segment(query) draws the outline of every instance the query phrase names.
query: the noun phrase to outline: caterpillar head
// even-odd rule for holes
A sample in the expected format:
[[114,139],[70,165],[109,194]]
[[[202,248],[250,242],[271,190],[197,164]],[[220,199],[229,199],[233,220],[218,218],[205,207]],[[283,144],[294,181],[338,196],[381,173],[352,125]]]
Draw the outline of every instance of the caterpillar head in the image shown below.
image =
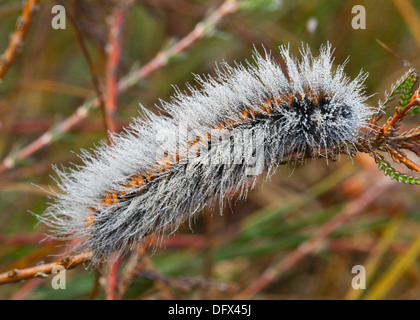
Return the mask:
[[314,57],[307,47],[301,49],[301,59],[297,60],[291,57],[287,48],[281,47],[281,53],[287,67],[289,99],[283,104],[284,110],[282,118],[284,126],[288,132],[284,134],[289,136],[288,143],[301,153],[310,153],[324,149],[339,148],[344,145],[345,147],[355,142],[361,129],[367,126],[368,121],[374,112],[365,102],[368,97],[364,95],[364,80],[368,77],[367,73],[362,72],[352,81],[343,71],[346,62],[333,68],[333,62],[331,44],[321,47],[319,56]]

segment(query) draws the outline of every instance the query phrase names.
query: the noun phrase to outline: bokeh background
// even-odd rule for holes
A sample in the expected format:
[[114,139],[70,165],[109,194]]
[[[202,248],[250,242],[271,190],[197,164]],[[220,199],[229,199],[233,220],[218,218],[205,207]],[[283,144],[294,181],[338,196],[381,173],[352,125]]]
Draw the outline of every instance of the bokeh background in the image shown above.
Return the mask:
[[[124,299],[154,299],[177,298],[184,299],[249,297],[255,299],[420,299],[420,218],[418,186],[403,185],[384,177],[373,160],[364,154],[351,159],[343,156],[334,163],[321,159],[308,161],[304,166],[283,165],[265,185],[260,184],[245,201],[235,202],[221,214],[217,208],[202,215],[191,225],[186,224],[159,247],[151,251],[147,263],[125,293]],[[74,20],[93,62],[101,89],[106,93],[106,71],[110,45],[109,32],[113,15],[124,2],[76,0],[60,2],[41,0],[23,44],[0,85],[0,153],[2,159],[12,160],[13,166],[0,173],[0,272],[55,260],[62,249],[54,241],[39,242],[48,231],[29,211],[39,214],[46,208],[48,200],[45,190],[55,185],[52,164],[60,166],[79,161],[75,153],[82,148],[89,148],[106,137],[100,108],[93,107],[68,130],[61,132],[54,130],[75,114],[77,108],[96,96],[90,70],[73,25],[68,21],[64,30],[54,30],[51,25],[53,5],[64,4]],[[185,83],[193,81],[193,73],[214,73],[215,62],[224,60],[228,62],[250,60],[254,44],[259,51],[262,45],[278,58],[278,46],[289,43],[292,52],[297,54],[301,43],[308,43],[314,53],[329,40],[335,48],[335,62],[340,63],[350,56],[345,71],[353,78],[363,69],[371,74],[366,81],[370,104],[375,107],[395,80],[407,71],[407,62],[418,70],[420,66],[420,0],[362,1],[366,11],[366,29],[352,29],[353,7],[361,1],[339,1],[243,0],[235,11],[223,17],[214,27],[210,24],[203,37],[197,38],[183,50],[118,95],[116,118],[119,130],[138,114],[140,103],[155,112],[159,97],[166,101],[174,91],[171,84],[185,89]],[[224,1],[186,0],[137,0],[127,2],[121,36],[121,54],[116,78],[120,79],[147,64],[160,52],[166,52],[220,7]],[[0,286],[0,299],[104,299],[106,274],[80,266],[67,272],[66,290],[52,290],[50,277]],[[22,9],[21,1],[0,0],[0,51],[5,51]],[[352,286],[352,269],[357,264],[366,268],[366,290],[355,290]],[[51,133],[51,140],[20,159],[15,156],[23,149],[41,137],[46,131]],[[318,234],[325,224],[349,211],[354,213],[323,236]],[[257,290],[253,285],[262,284],[267,270],[274,270],[275,276]],[[404,122],[406,128],[418,126],[418,115]],[[303,253],[301,244],[318,242],[311,252]],[[119,279],[127,272],[127,258],[120,264]],[[394,53],[380,45],[377,39],[389,47]]]

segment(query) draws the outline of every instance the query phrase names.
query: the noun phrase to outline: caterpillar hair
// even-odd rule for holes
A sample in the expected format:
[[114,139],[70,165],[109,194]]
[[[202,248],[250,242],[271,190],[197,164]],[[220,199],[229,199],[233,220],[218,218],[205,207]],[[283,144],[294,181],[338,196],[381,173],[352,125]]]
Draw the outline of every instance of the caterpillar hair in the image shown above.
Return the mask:
[[308,46],[302,46],[299,60],[291,55],[287,46],[280,46],[283,68],[266,51],[263,56],[255,50],[252,63],[229,65],[224,62],[215,67],[216,76],[196,76],[197,87],[188,86],[188,92],[182,92],[178,89],[169,102],[161,101],[160,107],[164,114],[157,115],[141,107],[144,116],[135,119],[122,133],[113,135],[111,144],[102,143],[91,152],[81,151],[82,164],[65,169],[57,169],[59,193],[53,194],[54,199],[40,219],[52,228],[51,236],[60,239],[80,239],[77,251],[92,250],[96,262],[108,260],[112,253],[126,254],[135,243],[140,242],[150,235],[159,235],[168,230],[175,231],[181,223],[194,217],[205,208],[219,203],[220,207],[237,195],[243,199],[255,185],[257,176],[269,176],[282,163],[293,157],[301,158],[310,154],[320,154],[331,149],[350,154],[360,135],[361,129],[366,127],[374,111],[367,105],[364,84],[367,74],[362,71],[352,81],[343,71],[345,63],[333,68],[333,51],[330,43],[321,46],[319,56],[313,56]]

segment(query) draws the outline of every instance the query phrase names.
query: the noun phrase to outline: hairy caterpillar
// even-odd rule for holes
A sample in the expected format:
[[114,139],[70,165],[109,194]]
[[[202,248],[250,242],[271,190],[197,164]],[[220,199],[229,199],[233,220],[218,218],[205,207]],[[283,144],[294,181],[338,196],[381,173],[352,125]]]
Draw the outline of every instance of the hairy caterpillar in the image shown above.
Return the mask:
[[334,72],[331,44],[321,46],[319,56],[313,56],[308,47],[302,47],[300,60],[290,56],[288,47],[282,46],[280,50],[286,71],[267,53],[263,56],[254,52],[254,63],[238,64],[233,67],[224,62],[216,68],[216,77],[195,76],[200,88],[188,87],[189,93],[176,92],[170,102],[161,101],[161,109],[169,115],[156,115],[143,108],[144,119],[134,119],[131,125],[118,135],[114,135],[112,145],[101,144],[92,154],[82,150],[83,165],[57,171],[60,193],[54,194],[55,200],[40,219],[52,227],[55,237],[62,239],[81,238],[78,250],[92,250],[96,261],[106,260],[113,252],[126,253],[134,243],[141,241],[147,235],[160,233],[169,228],[174,230],[182,223],[217,201],[222,205],[236,194],[243,198],[254,187],[257,176],[272,173],[278,165],[293,154],[298,156],[320,153],[327,149],[339,149],[348,153],[374,111],[364,103],[366,99],[363,83],[368,74],[361,72],[353,81],[343,73],[345,63],[336,67]]

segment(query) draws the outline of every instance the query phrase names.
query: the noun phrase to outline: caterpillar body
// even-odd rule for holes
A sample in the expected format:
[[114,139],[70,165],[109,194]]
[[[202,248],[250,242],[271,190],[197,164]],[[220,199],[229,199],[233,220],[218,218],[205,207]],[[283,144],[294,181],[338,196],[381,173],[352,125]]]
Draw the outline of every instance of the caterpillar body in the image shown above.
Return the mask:
[[156,115],[142,108],[145,117],[135,119],[122,133],[113,136],[111,145],[102,144],[91,153],[85,151],[81,152],[82,165],[62,170],[56,169],[60,193],[54,194],[54,200],[40,219],[53,228],[53,236],[62,239],[80,238],[77,250],[92,250],[96,261],[104,261],[114,252],[121,254],[127,253],[134,243],[140,242],[148,235],[159,234],[169,229],[174,230],[182,223],[218,201],[221,206],[235,195],[244,198],[255,185],[257,176],[271,174],[281,162],[286,161],[292,154],[300,156],[319,153],[326,149],[340,149],[348,152],[374,112],[366,103],[363,83],[368,75],[362,71],[352,80],[343,73],[345,63],[333,69],[333,50],[329,43],[320,47],[320,54],[314,57],[308,47],[302,46],[300,60],[291,56],[287,46],[279,47],[286,71],[266,52],[264,56],[255,51],[253,63],[237,64],[233,67],[224,62],[216,67],[216,77],[195,76],[199,88],[188,86],[189,93],[177,91],[168,103],[161,100],[161,108],[168,115]]

